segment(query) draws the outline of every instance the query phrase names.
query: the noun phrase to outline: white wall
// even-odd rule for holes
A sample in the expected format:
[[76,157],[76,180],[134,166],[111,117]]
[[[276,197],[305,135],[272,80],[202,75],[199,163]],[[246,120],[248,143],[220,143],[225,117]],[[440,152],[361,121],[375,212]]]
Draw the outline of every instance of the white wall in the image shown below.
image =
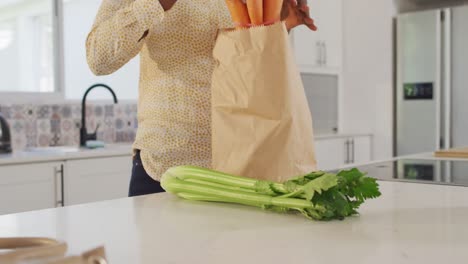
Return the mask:
[[393,156],[393,54],[392,35],[393,29],[392,22],[396,11],[393,0],[353,0],[351,1],[343,1],[344,7],[344,54],[343,77],[344,87],[343,92],[342,127],[344,132],[366,132],[371,131],[374,135],[374,159],[385,159]]
[[[90,86],[96,83],[105,83],[112,87],[115,91],[119,99],[136,99],[138,94],[139,66],[139,61],[138,57],[134,59],[114,74],[107,76],[95,76],[89,69],[86,59],[86,52],[85,41],[94,21],[98,9],[102,0],[69,0],[64,3],[64,37],[65,59],[65,94],[67,99],[81,99],[86,89]],[[100,99],[111,100],[110,94],[104,90],[96,90],[90,95],[89,99]]]
[[[0,91],[8,91],[15,90],[18,86],[19,75],[18,73],[19,69],[18,60],[18,45],[16,45],[16,40],[17,36],[15,28],[11,32],[12,39],[9,45],[4,47],[0,47],[0,71],[1,75],[0,86]],[[4,21],[0,21],[0,33],[3,29],[6,35],[6,31],[11,30],[10,25],[13,29],[15,25],[14,21],[10,22]],[[1,23],[5,23],[4,27]]]

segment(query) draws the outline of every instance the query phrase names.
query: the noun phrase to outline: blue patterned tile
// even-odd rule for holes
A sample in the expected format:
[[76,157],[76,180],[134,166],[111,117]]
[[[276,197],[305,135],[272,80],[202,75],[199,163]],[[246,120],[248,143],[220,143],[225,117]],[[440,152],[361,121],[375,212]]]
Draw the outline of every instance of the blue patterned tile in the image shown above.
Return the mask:
[[70,146],[75,145],[75,141],[74,139],[75,135],[73,133],[69,133],[67,134],[63,134],[62,143],[64,145]]
[[12,130],[13,133],[20,134],[25,134],[24,130],[25,126],[24,124],[24,120],[14,120],[11,126]]
[[12,110],[10,106],[2,105],[4,106],[0,106],[0,113],[2,113],[2,114],[6,119],[10,119],[12,115]]
[[103,116],[103,107],[99,105],[98,105],[94,107],[94,114],[96,117],[100,117]]
[[[13,150],[19,150],[27,147],[44,146],[79,145],[79,129],[81,126],[81,104],[74,104],[35,105],[28,104],[6,105],[0,105],[0,112],[6,117],[10,124],[12,131]],[[126,104],[120,105],[107,104],[103,105],[87,105],[87,126],[90,133],[95,131],[96,124],[101,124],[98,133],[98,139],[109,143],[116,142],[134,142],[137,127],[136,104]]]
[[116,104],[115,106],[114,104],[114,116],[119,117],[123,117],[124,115],[124,108],[125,106],[120,104]]
[[32,148],[37,146],[37,140],[36,135],[27,135],[26,138],[26,148]]
[[98,130],[97,135],[97,139],[99,140],[103,140],[104,136],[104,132],[102,130]]
[[35,108],[32,106],[27,106],[25,109],[25,114],[26,118],[36,118],[35,112]]
[[135,140],[136,136],[136,131],[132,130],[128,132],[129,140],[129,142],[133,142]]
[[61,107],[62,106],[57,105],[53,105],[51,106],[52,112],[52,113],[57,114],[59,114]]
[[14,119],[19,119],[17,120],[25,119],[25,113],[24,115],[25,106],[21,105],[13,105],[12,108],[12,114],[11,118]]
[[50,133],[51,128],[51,124],[50,119],[38,119],[37,121],[38,131],[42,133]]
[[115,128],[118,130],[120,130],[124,128],[124,122],[121,118],[117,118],[115,121]]
[[24,149],[26,148],[27,140],[25,135],[23,134],[12,134],[12,148],[15,150],[19,150]]
[[59,146],[60,144],[59,145],[61,137],[60,134],[56,133],[54,133],[50,139],[50,146]]
[[72,115],[72,110],[71,106],[67,105],[63,106],[61,111],[62,117],[63,118],[70,118]]
[[50,122],[51,132],[56,134],[61,132],[61,120],[59,119],[51,119]]
[[72,108],[72,117],[75,118],[80,118],[81,120],[81,114],[82,116],[81,109],[81,105],[73,105]]
[[104,108],[104,116],[107,117],[113,117],[114,115],[114,105],[105,105]]
[[42,134],[39,134],[37,140],[37,145],[40,147],[46,147],[50,145],[50,133],[46,133]]
[[104,126],[105,124],[106,128],[110,128],[113,127],[114,123],[114,122],[113,118],[110,118],[108,117],[104,119]]
[[131,105],[126,105],[125,108],[125,113],[128,117],[129,116],[133,113]]
[[81,119],[77,118],[74,118],[73,122],[74,120],[74,125],[76,129],[80,129],[81,127]]
[[51,109],[49,105],[41,105],[43,106],[39,106],[36,111],[36,117],[40,119],[49,119],[51,115]]
[[123,131],[119,131],[117,132],[116,133],[116,142],[123,142],[123,137],[124,133]]
[[106,129],[103,134],[103,140],[104,142],[109,143],[115,142],[116,139],[115,138],[116,134],[115,129],[111,128],[110,129]]

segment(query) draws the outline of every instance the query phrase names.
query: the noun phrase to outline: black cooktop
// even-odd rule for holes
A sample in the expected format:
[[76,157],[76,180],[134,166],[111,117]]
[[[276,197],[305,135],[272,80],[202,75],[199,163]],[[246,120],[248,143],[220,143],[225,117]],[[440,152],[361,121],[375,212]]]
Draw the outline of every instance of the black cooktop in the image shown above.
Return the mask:
[[358,169],[364,172],[367,172],[369,176],[386,181],[393,181],[414,182],[432,184],[454,185],[459,186],[468,186],[468,161],[435,160],[402,159],[400,160],[377,163],[358,167]]

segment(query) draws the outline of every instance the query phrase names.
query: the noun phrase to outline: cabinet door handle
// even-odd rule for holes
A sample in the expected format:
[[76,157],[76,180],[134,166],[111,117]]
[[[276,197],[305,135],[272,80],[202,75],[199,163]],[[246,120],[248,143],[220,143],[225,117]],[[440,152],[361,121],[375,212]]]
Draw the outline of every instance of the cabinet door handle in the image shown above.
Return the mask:
[[319,67],[322,63],[322,57],[321,46],[321,42],[319,41],[316,42],[317,54],[317,64]]
[[349,164],[349,140],[346,140],[344,144],[345,146],[344,145],[345,155],[345,164]]
[[351,154],[352,154],[351,158],[351,162],[354,163],[355,163],[355,144],[354,139],[352,139],[351,144]]
[[324,55],[323,64],[326,65],[327,65],[327,48],[325,40],[323,43],[323,57]]
[[63,207],[65,203],[64,202],[64,167],[62,163],[59,168],[55,167],[55,178],[56,184],[55,188],[57,193],[57,183],[59,177],[60,181],[60,189],[59,194],[56,193],[57,200],[56,202],[56,206],[59,207]]
[[323,42],[321,41],[319,41],[320,53],[320,65],[323,66],[324,64],[324,51]]
[[352,155],[350,154],[351,150],[351,141],[352,143],[351,139],[348,139],[348,146],[347,151],[348,155],[347,153],[348,157],[348,164],[351,164],[352,162]]

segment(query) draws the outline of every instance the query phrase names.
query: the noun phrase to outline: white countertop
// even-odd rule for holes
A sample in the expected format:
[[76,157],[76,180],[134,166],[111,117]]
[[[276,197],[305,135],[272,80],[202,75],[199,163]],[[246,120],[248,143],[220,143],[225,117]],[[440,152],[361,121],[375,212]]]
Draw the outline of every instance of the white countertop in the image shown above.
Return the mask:
[[325,139],[340,138],[359,137],[365,137],[372,136],[372,134],[370,133],[331,133],[329,134],[316,134],[314,138],[317,140]]
[[76,147],[58,147],[56,151],[52,148],[46,148],[42,151],[20,151],[9,154],[0,154],[0,165],[9,165],[27,163],[47,162],[80,159],[103,157],[121,156],[132,155],[132,144],[108,144],[104,148],[94,149],[80,148],[76,150],[72,150]]
[[104,245],[111,264],[192,263],[196,264],[283,263],[307,264],[311,263],[330,264],[352,263],[365,264],[422,264],[465,263],[468,258],[468,188],[447,186],[390,182],[380,182],[383,195],[380,199],[370,201],[361,208],[361,216],[342,221],[324,222],[314,222],[297,215],[281,215],[243,206],[188,202],[167,194],[154,195],[103,202],[92,204],[11,215],[0,216],[0,236],[45,236],[67,241],[70,247],[70,253],[80,253],[95,246]]

